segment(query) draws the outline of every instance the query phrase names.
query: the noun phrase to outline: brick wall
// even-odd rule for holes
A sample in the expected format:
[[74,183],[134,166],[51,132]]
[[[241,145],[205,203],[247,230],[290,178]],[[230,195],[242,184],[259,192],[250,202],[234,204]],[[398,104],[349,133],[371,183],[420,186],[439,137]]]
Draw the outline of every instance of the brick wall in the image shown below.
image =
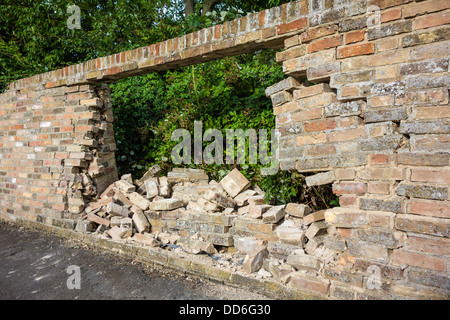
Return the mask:
[[94,197],[111,183],[117,179],[114,154],[115,144],[112,126],[112,107],[107,86],[94,87],[90,85],[74,85],[47,89],[41,86],[18,90],[9,91],[1,95],[0,148],[0,203],[2,212],[14,214],[31,219],[51,223],[61,220],[77,218],[83,211],[85,202]]
[[[2,217],[15,215],[52,224],[73,226],[73,219],[80,215],[86,202],[118,177],[115,167],[111,106],[108,87],[101,84],[125,77],[188,65],[263,48],[284,48],[276,57],[287,76],[285,80],[267,89],[266,93],[272,99],[277,127],[280,131],[279,154],[281,169],[304,172],[327,172],[309,180],[318,183],[332,183],[334,193],[340,196],[341,207],[327,211],[325,216],[329,229],[324,244],[339,256],[339,264],[297,273],[288,284],[294,288],[309,291],[331,298],[425,298],[448,297],[450,290],[449,273],[450,257],[449,246],[450,125],[449,84],[450,11],[447,1],[375,0],[366,1],[334,0],[300,0],[164,42],[101,58],[17,81],[0,98],[0,201]],[[222,225],[234,235],[250,235],[269,242],[271,254],[284,256],[292,243],[281,247],[282,232],[275,226],[239,218]],[[190,220],[196,228],[202,228],[207,217],[174,217],[151,217],[168,229]],[[368,26],[368,9],[372,4],[379,8],[380,25]],[[381,275],[381,287],[370,285],[374,269]]]

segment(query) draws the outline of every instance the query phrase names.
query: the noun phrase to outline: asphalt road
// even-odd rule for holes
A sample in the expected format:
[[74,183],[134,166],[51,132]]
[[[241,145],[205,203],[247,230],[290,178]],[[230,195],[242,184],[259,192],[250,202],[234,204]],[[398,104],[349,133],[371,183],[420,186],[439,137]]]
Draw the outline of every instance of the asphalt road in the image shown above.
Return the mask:
[[[37,231],[21,228],[0,223],[0,300],[14,300],[18,299],[29,300],[37,299],[42,300],[121,300],[125,299],[144,300],[252,300],[266,299],[262,296],[245,290],[225,286],[194,278],[179,276],[175,274],[151,268],[139,263],[133,263],[117,255],[96,251],[80,246],[75,243]],[[76,289],[79,283],[80,289]]]

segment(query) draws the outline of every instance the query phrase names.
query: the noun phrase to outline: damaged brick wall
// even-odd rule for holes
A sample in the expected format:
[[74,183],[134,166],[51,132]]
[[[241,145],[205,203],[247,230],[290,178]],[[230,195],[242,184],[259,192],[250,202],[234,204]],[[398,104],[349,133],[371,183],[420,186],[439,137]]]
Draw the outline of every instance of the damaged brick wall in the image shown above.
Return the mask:
[[[81,215],[85,205],[118,178],[115,166],[112,110],[108,87],[101,84],[125,77],[189,65],[264,48],[284,48],[276,56],[288,78],[266,90],[272,100],[277,128],[280,132],[279,157],[281,169],[321,173],[307,178],[308,186],[332,184],[333,192],[340,197],[340,208],[330,209],[323,214],[329,233],[320,241],[337,256],[337,263],[328,263],[326,255],[290,255],[302,241],[291,237],[295,225],[272,224],[242,216],[219,224],[227,245],[246,236],[267,242],[270,256],[286,259],[297,270],[290,278],[288,287],[338,299],[405,298],[449,297],[450,242],[449,238],[450,130],[449,81],[450,13],[447,1],[378,0],[362,1],[338,0],[299,0],[171,40],[79,64],[14,82],[0,97],[0,217],[18,216],[51,224],[73,228],[75,219]],[[208,215],[166,213],[150,216],[152,227],[188,233],[191,228],[207,228]],[[291,270],[284,265],[270,264],[266,268],[281,278]],[[314,251],[320,244],[310,240],[304,249],[308,253]],[[374,13],[379,14],[379,24],[367,24]]]

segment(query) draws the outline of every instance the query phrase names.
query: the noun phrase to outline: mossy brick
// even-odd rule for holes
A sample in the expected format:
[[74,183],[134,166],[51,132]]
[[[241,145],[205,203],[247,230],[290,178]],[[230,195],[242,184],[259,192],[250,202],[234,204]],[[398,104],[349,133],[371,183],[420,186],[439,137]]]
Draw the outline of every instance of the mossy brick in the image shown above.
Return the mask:
[[400,201],[396,200],[373,199],[367,198],[362,198],[364,199],[360,199],[360,208],[364,210],[369,210],[380,211],[391,212],[402,213],[402,205]]
[[404,184],[400,184],[397,188],[397,195],[402,196],[413,198],[427,199],[434,200],[448,200],[448,187],[433,186],[427,185]]

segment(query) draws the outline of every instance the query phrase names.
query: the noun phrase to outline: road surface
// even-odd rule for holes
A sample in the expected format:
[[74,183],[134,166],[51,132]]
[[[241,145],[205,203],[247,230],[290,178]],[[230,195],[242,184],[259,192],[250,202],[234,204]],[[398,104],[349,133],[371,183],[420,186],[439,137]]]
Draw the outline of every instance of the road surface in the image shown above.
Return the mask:
[[108,299],[159,300],[259,300],[266,297],[241,289],[233,288],[189,277],[180,276],[173,273],[161,271],[139,263],[133,263],[117,255],[81,247],[74,242],[38,231],[13,226],[0,222],[0,299],[5,300],[19,299],[60,300],[104,300]]

